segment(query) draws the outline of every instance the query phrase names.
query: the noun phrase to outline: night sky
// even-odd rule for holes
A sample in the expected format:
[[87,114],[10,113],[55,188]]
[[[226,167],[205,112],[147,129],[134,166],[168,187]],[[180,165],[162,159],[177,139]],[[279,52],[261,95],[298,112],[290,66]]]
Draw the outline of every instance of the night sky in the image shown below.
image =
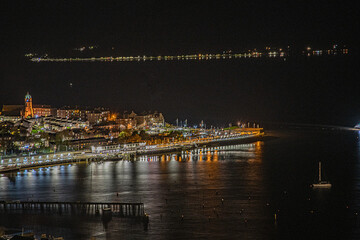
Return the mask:
[[[163,112],[168,122],[173,122],[177,117],[195,123],[203,119],[212,124],[226,124],[231,121],[284,122],[345,125],[350,127],[360,121],[360,112],[358,43],[355,37],[359,32],[358,8],[345,1],[154,1],[115,1],[111,3],[84,1],[80,4],[74,1],[6,1],[2,6],[1,27],[0,104],[22,104],[25,93],[29,90],[35,104],[50,104],[56,107],[66,105],[103,106],[118,110],[134,110],[138,112],[145,110],[157,110]],[[90,63],[31,63],[23,55],[29,52],[45,52],[58,56],[66,56],[76,47],[87,45],[98,45],[104,55],[124,56],[151,55],[168,55],[202,53],[216,53],[228,50],[239,51],[267,46],[282,47],[289,45],[300,48],[310,45],[318,47],[327,47],[334,43],[347,44],[352,54],[346,57],[306,59],[302,58],[285,61],[265,59],[240,60],[168,62]]]

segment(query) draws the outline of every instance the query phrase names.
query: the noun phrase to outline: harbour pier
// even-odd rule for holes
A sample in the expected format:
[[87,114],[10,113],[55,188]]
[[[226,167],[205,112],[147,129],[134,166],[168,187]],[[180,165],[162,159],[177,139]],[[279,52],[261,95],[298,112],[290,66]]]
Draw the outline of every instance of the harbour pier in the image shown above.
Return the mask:
[[63,202],[59,201],[55,202],[39,201],[0,201],[0,212],[29,212],[40,213],[63,214],[68,213],[68,214],[91,215],[105,214],[109,212],[116,216],[126,218],[143,218],[146,216],[144,207],[144,203],[130,203],[108,202]]

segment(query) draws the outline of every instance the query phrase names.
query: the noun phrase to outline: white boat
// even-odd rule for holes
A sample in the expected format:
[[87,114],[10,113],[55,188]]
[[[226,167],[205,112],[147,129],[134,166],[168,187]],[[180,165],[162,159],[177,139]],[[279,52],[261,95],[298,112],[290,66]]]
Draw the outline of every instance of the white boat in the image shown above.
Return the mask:
[[321,167],[321,163],[319,160],[319,171],[318,182],[311,185],[311,187],[316,188],[331,188],[331,186],[332,186],[330,182],[322,180]]

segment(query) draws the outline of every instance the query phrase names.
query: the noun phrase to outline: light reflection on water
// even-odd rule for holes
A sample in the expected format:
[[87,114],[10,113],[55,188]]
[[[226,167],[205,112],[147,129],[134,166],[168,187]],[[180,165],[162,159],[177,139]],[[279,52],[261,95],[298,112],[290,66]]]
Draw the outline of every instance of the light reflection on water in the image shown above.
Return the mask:
[[[94,201],[144,202],[146,211],[151,216],[150,228],[146,233],[140,224],[134,226],[139,230],[134,234],[140,238],[147,236],[156,237],[168,234],[172,238],[181,237],[176,232],[184,232],[183,237],[192,237],[191,229],[195,226],[201,227],[196,233],[200,237],[210,235],[208,224],[213,225],[219,235],[224,233],[218,225],[219,221],[228,221],[234,213],[233,206],[238,206],[236,196],[229,190],[234,184],[232,175],[240,180],[248,177],[247,169],[251,159],[260,158],[255,153],[257,144],[232,145],[225,149],[213,151],[204,149],[191,153],[175,154],[152,156],[141,156],[134,162],[125,161],[69,165],[41,168],[1,177],[0,181],[1,191],[0,198],[5,200],[62,201]],[[101,219],[81,219],[80,223],[76,216],[76,221],[66,220],[74,223],[76,230],[66,234],[66,228],[59,232],[50,223],[47,229],[43,227],[43,231],[53,231],[69,236],[73,234],[80,238],[84,231],[88,237],[105,231],[103,230]],[[40,229],[32,225],[30,221],[41,222],[41,217],[29,215],[20,221],[18,215],[12,214],[12,223],[1,221],[3,225],[20,228],[25,226],[31,229]],[[108,227],[108,234],[113,234],[124,233],[129,226],[133,226],[134,222],[126,224],[126,220],[113,218]],[[43,219],[54,219],[61,222],[67,216],[44,216]],[[243,166],[229,169],[225,161],[235,164],[239,161]],[[255,178],[248,180],[255,181],[260,181],[259,175],[250,175]],[[179,219],[183,214],[185,221],[179,226]],[[111,229],[111,225],[118,225],[121,221],[120,228]],[[225,204],[220,204],[223,197]]]
[[[0,177],[0,200],[13,200],[134,202],[144,202],[146,211],[150,216],[150,228],[145,232],[142,224],[132,220],[113,217],[109,223],[104,224],[100,217],[4,214],[0,214],[0,224],[8,227],[32,229],[39,233],[46,232],[53,235],[63,236],[67,239],[87,239],[96,235],[98,239],[117,239],[121,238],[142,239],[191,239],[195,238],[212,239],[238,239],[249,238],[258,239],[297,238],[301,239],[324,236],[328,239],[333,237],[356,238],[360,232],[352,230],[355,226],[350,215],[343,211],[345,202],[353,212],[359,205],[360,200],[359,187],[359,147],[356,138],[352,134],[336,136],[313,134],[296,134],[269,141],[250,144],[234,145],[226,149],[212,150],[205,149],[175,154],[152,156],[141,156],[134,162],[125,161],[57,166],[25,171]],[[330,192],[315,192],[307,187],[313,178],[319,157],[326,159],[327,172],[334,186]],[[313,209],[320,213],[313,215],[308,212]],[[274,222],[274,213],[278,213],[278,221]],[[337,165],[339,159],[348,163]],[[350,233],[346,236],[340,235],[345,231]],[[337,223],[340,215],[342,224]],[[328,211],[334,208],[338,211]],[[180,221],[183,214],[184,220]]]

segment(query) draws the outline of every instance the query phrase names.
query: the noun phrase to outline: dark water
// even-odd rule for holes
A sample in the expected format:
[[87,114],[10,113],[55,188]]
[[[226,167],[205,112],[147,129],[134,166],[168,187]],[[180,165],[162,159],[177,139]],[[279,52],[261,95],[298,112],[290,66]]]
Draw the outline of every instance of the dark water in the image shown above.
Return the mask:
[[[13,176],[0,176],[0,200],[99,201],[144,202],[146,211],[150,216],[149,230],[145,231],[141,222],[113,217],[110,222],[104,223],[100,217],[78,216],[1,213],[0,218],[0,226],[33,230],[38,234],[45,233],[70,239],[89,239],[92,235],[99,239],[275,239],[359,239],[360,215],[360,148],[358,132],[330,130],[288,130],[273,132],[278,138],[241,146],[235,149],[210,155],[195,156],[191,159],[184,158],[180,161],[172,156],[142,159],[135,162],[112,162],[59,166],[38,170],[23,172]],[[313,190],[308,187],[317,177],[318,160],[322,161],[326,178],[333,183],[331,190]],[[273,218],[276,212],[278,221]]]
[[207,126],[213,125],[227,127],[230,122],[236,124],[239,120],[243,122],[288,122],[354,126],[360,118],[359,94],[360,84],[360,62],[357,54],[347,56],[310,58],[300,57],[289,58],[285,61],[279,58],[217,60],[213,61],[158,61],[138,62],[54,63],[12,62],[6,61],[2,66],[4,80],[0,82],[0,104],[22,104],[27,90],[32,95],[34,104],[47,104],[59,108],[65,105],[92,106],[103,106],[120,112],[133,110],[137,113],[152,110],[157,110],[163,113],[167,122],[175,124],[176,119],[183,120],[188,119],[188,125],[198,125],[203,119]]

